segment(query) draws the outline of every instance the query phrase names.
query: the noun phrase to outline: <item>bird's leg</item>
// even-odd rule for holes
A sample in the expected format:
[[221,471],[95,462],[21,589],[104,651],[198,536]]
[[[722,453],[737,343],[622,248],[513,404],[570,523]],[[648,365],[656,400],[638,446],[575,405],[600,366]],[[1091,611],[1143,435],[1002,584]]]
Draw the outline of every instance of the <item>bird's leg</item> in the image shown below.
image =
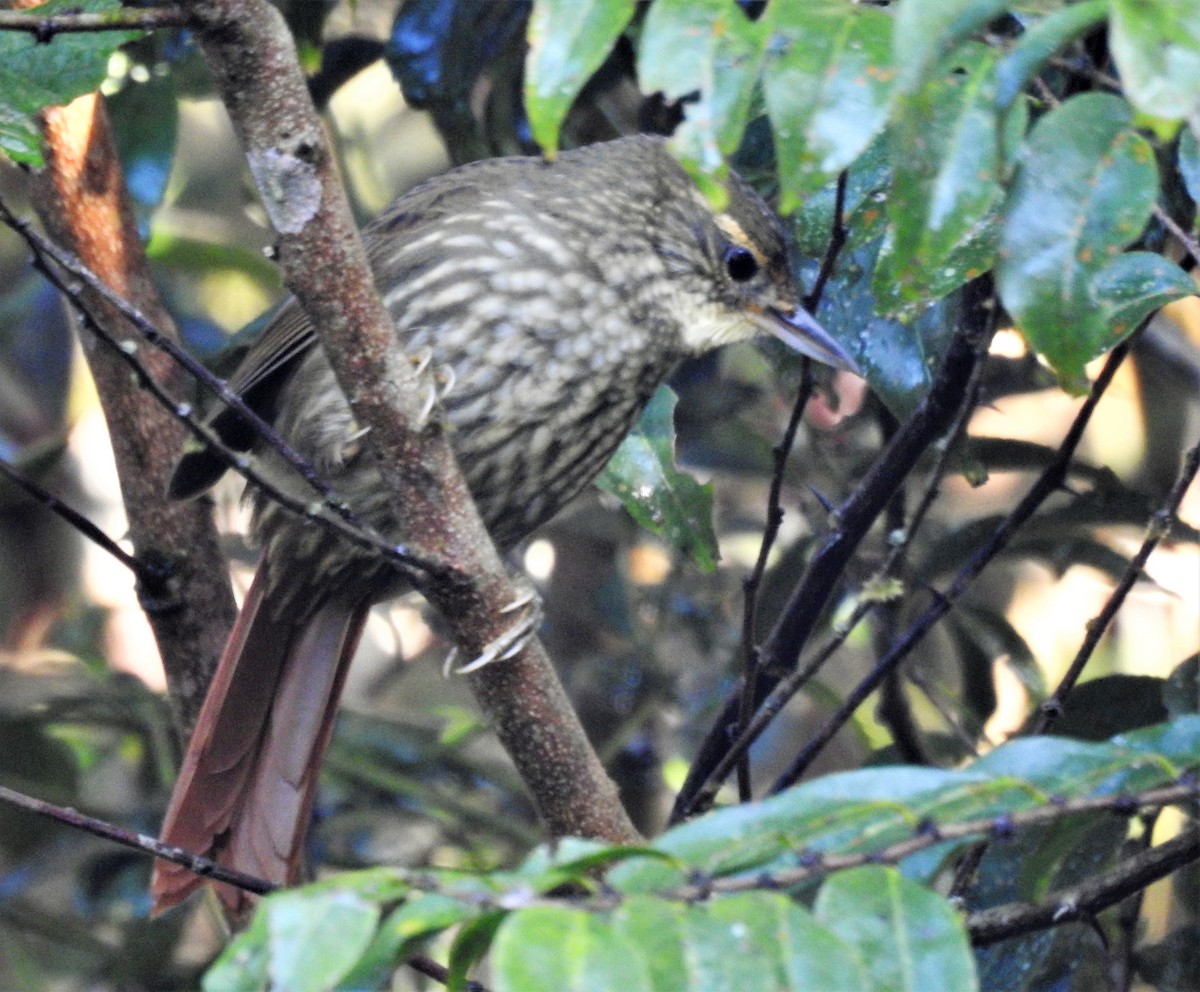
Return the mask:
[[544,616],[543,604],[540,596],[527,579],[522,577],[515,580],[521,586],[517,597],[500,611],[505,614],[520,614],[515,623],[486,645],[477,657],[461,666],[456,667],[459,652],[456,647],[449,652],[443,667],[444,675],[462,675],[477,671],[491,663],[512,660],[536,634]]

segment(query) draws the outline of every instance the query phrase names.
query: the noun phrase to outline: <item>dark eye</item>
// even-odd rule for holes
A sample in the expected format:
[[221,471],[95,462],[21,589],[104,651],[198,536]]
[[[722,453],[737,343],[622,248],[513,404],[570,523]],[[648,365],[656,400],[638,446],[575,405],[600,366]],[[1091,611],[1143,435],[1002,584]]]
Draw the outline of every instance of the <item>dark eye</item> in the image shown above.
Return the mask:
[[736,282],[745,282],[751,279],[757,274],[759,266],[755,257],[747,248],[732,246],[726,249],[724,256],[724,262],[728,275]]

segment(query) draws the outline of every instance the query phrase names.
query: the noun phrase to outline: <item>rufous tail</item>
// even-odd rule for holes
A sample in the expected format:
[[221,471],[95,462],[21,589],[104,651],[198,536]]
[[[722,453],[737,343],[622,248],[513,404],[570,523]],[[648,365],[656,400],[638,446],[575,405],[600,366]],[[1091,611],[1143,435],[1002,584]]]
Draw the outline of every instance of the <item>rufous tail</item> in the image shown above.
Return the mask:
[[[235,624],[197,720],[162,827],[161,838],[166,843],[212,859],[228,867],[282,885],[296,882],[322,758],[328,745],[344,678],[365,622],[367,608],[359,602],[327,600],[297,619],[294,610],[282,616],[270,600],[264,562],[260,566]],[[152,880],[153,913],[172,907],[207,882],[183,867],[159,859]],[[229,884],[213,883],[224,905],[239,915],[249,906],[250,896]]]

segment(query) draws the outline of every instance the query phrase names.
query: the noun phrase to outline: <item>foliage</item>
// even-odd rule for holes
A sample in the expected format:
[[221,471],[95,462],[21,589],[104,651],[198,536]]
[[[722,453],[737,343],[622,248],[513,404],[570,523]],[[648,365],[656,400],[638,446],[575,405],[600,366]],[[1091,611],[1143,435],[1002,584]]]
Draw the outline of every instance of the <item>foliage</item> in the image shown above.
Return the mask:
[[[1034,353],[989,357],[968,398],[978,405],[1088,391],[1098,357],[1132,339],[1147,430],[1142,456],[1117,469],[1072,456],[1050,500],[987,559],[983,588],[968,588],[902,675],[896,670],[825,753],[836,772],[783,788],[789,762],[897,643],[927,618],[925,590],[951,590],[1005,523],[1016,496],[940,501],[924,522],[912,510],[939,486],[1041,476],[1055,465],[1057,431],[1018,438],[943,429],[839,579],[814,631],[849,647],[804,685],[803,720],[779,716],[751,753],[752,785],[780,776],[770,799],[725,805],[624,851],[571,841],[527,854],[538,829],[516,785],[452,685],[397,665],[371,685],[375,709],[345,715],[327,765],[313,860],[342,869],[388,861],[445,868],[363,869],[269,898],[204,979],[208,988],[379,988],[414,953],[433,945],[459,985],[480,963],[494,989],[631,988],[1091,989],[1120,970],[1160,989],[1179,988],[1197,924],[1197,866],[1175,871],[1158,943],[1138,942],[1138,905],[1104,911],[1092,921],[1109,945],[1104,976],[1088,970],[1097,936],[1084,925],[1039,931],[973,950],[963,916],[945,897],[958,859],[979,840],[992,840],[963,899],[967,911],[1043,901],[1119,866],[1151,842],[1156,813],[1128,804],[1109,812],[1070,806],[1190,781],[1200,760],[1198,661],[1163,654],[1149,626],[1133,630],[1135,667],[1112,638],[1088,656],[1088,682],[1050,695],[1068,662],[1030,639],[1010,611],[1031,571],[1086,571],[1110,590],[1128,574],[1156,588],[1131,558],[1138,539],[1166,528],[1177,547],[1199,535],[1163,508],[1195,426],[1198,378],[1179,329],[1150,314],[1193,291],[1190,256],[1200,180],[1200,4],[1193,0],[789,2],[546,0],[497,8],[485,0],[410,0],[397,15],[384,57],[410,101],[428,107],[453,160],[603,139],[641,126],[674,131],[673,148],[712,198],[730,161],[788,214],[818,318],[855,355],[878,399],[825,434],[802,429],[803,472],[771,452],[802,367],[770,347],[688,367],[658,399],[601,480],[664,544],[637,537],[616,513],[569,516],[546,532],[559,562],[546,588],[549,640],[592,733],[649,828],[729,687],[739,630],[748,654],[777,628],[814,552],[842,523],[826,514],[865,477],[879,446],[921,403],[963,327],[1010,318]],[[0,145],[16,162],[39,162],[35,111],[95,87],[115,50],[112,111],[158,273],[194,347],[208,351],[223,336],[198,287],[274,292],[273,277],[245,228],[245,197],[224,166],[176,153],[185,99],[212,91],[186,35],[136,39],[120,32],[35,38],[1,32]],[[90,847],[68,865],[74,901],[42,898],[54,853],[76,842],[0,809],[0,983],[33,988],[75,973],[111,987],[150,986],[184,929],[180,915],[144,921],[144,866]],[[0,780],[152,830],[169,780],[168,715],[153,697],[95,663],[57,668],[59,679],[13,677],[0,714]],[[52,392],[70,349],[50,332],[33,282],[11,262],[13,313],[6,312],[0,445],[43,483],[70,494],[73,469],[61,443],[72,415],[47,402],[20,420],[14,398]],[[55,563],[51,593],[11,565],[0,583],[4,646],[21,656],[38,617],[53,614],[55,646],[77,659],[98,657],[97,613],[74,605],[61,536],[32,534],[30,504],[3,492],[3,559]],[[984,727],[1001,712],[997,667],[1016,674],[1026,732],[1048,705],[1056,732],[992,746]],[[760,483],[777,482],[786,525],[743,614],[735,597],[764,527]],[[212,239],[178,218],[208,207],[214,173],[236,219]],[[319,57],[322,19],[300,0],[280,5]],[[677,566],[654,579],[635,573],[629,547]],[[347,173],[365,203],[369,181],[347,137]],[[681,460],[718,480],[702,487],[674,466],[673,415]],[[38,13],[116,9],[110,2],[53,2]],[[372,161],[407,152],[385,133],[366,152]],[[1094,607],[1063,621],[1072,652]],[[113,778],[127,783],[122,810],[101,800]],[[1171,816],[1194,826],[1195,800],[1175,802]],[[197,977],[180,963],[168,977],[186,985]],[[729,744],[721,717],[710,735]]]
[[[1192,716],[1096,745],[1046,738],[1012,742],[960,771],[907,768],[868,769],[824,777],[759,803],[725,810],[667,832],[646,850],[574,843],[537,851],[515,871],[475,874],[373,870],[269,897],[206,977],[206,989],[313,989],[374,987],[420,942],[454,925],[461,928],[449,956],[476,959],[491,946],[493,988],[530,991],[545,989],[892,989],[960,992],[979,987],[961,918],[926,886],[954,856],[1013,817],[1049,803],[1139,791],[1175,781],[1200,755],[1200,717]],[[865,864],[829,876],[811,896],[811,912],[773,889],[797,885],[789,870],[836,855],[872,852],[970,820],[980,821],[976,831],[930,845],[891,868]],[[1059,819],[1046,834],[1016,840],[1026,858],[1040,857],[1042,875],[1025,879],[1023,897],[1033,899],[1042,878],[1060,871],[1073,849],[1090,838],[1102,813]],[[721,884],[757,880],[756,891],[720,891]],[[478,939],[476,924],[486,924],[486,938]]]

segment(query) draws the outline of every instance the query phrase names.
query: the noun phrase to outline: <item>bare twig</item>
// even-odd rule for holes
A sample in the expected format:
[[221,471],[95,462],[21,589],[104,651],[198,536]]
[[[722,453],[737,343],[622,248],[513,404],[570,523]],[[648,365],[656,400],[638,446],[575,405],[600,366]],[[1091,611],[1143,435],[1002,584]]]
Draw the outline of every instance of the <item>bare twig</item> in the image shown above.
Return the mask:
[[[801,380],[789,419],[780,443],[773,450],[773,472],[768,496],[766,522],[757,559],[751,573],[743,582],[744,603],[742,641],[744,677],[737,722],[729,731],[735,737],[749,720],[754,710],[759,653],[756,641],[758,592],[784,515],[781,500],[785,469],[795,442],[802,416],[814,390],[811,361],[806,358],[802,364]],[[825,288],[848,236],[844,218],[848,171],[844,169],[838,176],[830,235],[819,271],[811,290],[804,299],[804,306],[812,313],[819,307]],[[739,795],[742,801],[748,801],[753,793],[748,760],[739,760],[737,767]]]
[[85,538],[95,544],[135,574],[140,582],[148,580],[154,582],[158,570],[144,569],[138,558],[130,554],[85,516],[63,502],[31,479],[6,460],[0,457],[0,472],[18,486],[26,491],[29,496],[65,521]]
[[1087,624],[1085,638],[1054,692],[1042,705],[1040,714],[1031,732],[1036,735],[1045,733],[1062,712],[1068,696],[1099,643],[1133,586],[1142,577],[1144,565],[1161,540],[1168,536],[1184,497],[1200,469],[1200,441],[1187,452],[1181,472],[1163,503],[1152,515],[1144,540],[1101,609]]
[[[795,672],[802,651],[846,565],[899,484],[933,442],[950,428],[961,408],[978,361],[979,352],[991,330],[991,318],[981,319],[978,311],[992,297],[989,281],[968,286],[963,305],[963,319],[929,392],[835,515],[839,528],[824,540],[764,645],[755,702],[757,708],[771,695],[781,680]],[[728,730],[741,708],[740,688],[727,702],[702,745],[672,812],[672,823],[708,808],[719,785],[712,771],[726,759],[731,745]]]
[[777,792],[796,782],[818,754],[889,673],[896,669],[928,632],[951,610],[977,577],[1001,552],[1015,533],[1062,484],[1072,458],[1091,416],[1129,349],[1128,341],[1111,353],[1053,459],[1016,506],[955,576],[950,586],[908,629],[865,678],[857,684],[826,722],[812,737],[773,786],[773,792]]
[[[774,466],[767,502],[767,516],[758,556],[752,571],[743,581],[744,598],[742,644],[744,671],[744,683],[737,723],[730,731],[736,736],[751,718],[760,653],[756,642],[758,593],[765,575],[768,559],[783,520],[782,491],[786,465],[796,437],[804,411],[812,395],[813,379],[811,360],[805,359],[802,365],[801,381],[782,440],[772,451]],[[748,759],[737,765],[739,796],[742,801],[748,801],[752,794]]]
[[46,43],[59,33],[90,33],[110,31],[155,30],[187,27],[189,23],[186,14],[176,7],[161,6],[141,9],[124,9],[98,13],[85,12],[39,15],[35,9],[29,12],[0,11],[0,31],[15,31],[31,33],[39,43]]
[[216,862],[170,845],[163,844],[155,838],[125,830],[105,821],[80,813],[75,809],[54,805],[0,785],[0,801],[7,803],[121,845],[179,865],[203,877],[230,884],[249,892],[262,895],[275,891],[276,886],[264,880],[225,867]]
[[1089,917],[1115,904],[1184,866],[1200,859],[1200,824],[1190,824],[1175,837],[1119,864],[1110,870],[1091,877],[1078,885],[1055,892],[1036,904],[1012,903],[975,912],[967,916],[966,925],[974,946],[984,946],[1008,938]]
[[[79,260],[38,233],[27,221],[12,214],[5,203],[0,199],[0,220],[21,236],[32,249],[36,267],[75,306],[93,330],[135,374],[137,381],[198,439],[227,461],[229,466],[284,507],[340,534],[343,538],[395,562],[400,569],[445,574],[443,566],[413,553],[405,546],[388,541],[363,522],[317,471],[229,387],[166,335],[129,302],[114,292]],[[314,505],[285,493],[260,474],[249,457],[230,450],[213,430],[195,417],[192,407],[175,399],[138,358],[136,342],[118,340],[96,316],[78,289],[60,276],[51,263],[73,276],[124,316],[143,338],[170,357],[245,418],[252,428],[294,468],[323,498]],[[329,509],[337,516],[320,512]]]

